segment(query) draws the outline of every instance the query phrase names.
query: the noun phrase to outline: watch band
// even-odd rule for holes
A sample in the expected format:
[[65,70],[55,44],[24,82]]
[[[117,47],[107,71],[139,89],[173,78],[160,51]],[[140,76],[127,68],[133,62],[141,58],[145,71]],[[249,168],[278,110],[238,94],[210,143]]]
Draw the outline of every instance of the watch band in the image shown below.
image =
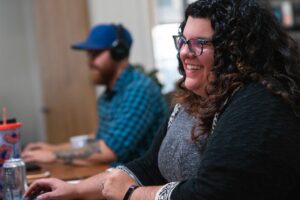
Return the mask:
[[139,187],[138,185],[131,185],[128,189],[123,199],[124,200],[130,200],[130,196],[132,195],[133,191]]

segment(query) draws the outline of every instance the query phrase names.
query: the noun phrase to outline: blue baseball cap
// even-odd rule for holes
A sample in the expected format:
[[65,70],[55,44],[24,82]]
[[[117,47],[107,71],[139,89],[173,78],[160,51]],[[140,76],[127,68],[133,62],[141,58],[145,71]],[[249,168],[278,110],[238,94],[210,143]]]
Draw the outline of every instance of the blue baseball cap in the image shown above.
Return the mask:
[[[114,42],[117,40],[118,30],[118,25],[110,24],[101,24],[93,27],[85,41],[78,43],[76,43],[71,46],[73,49],[82,50],[95,50],[108,49],[112,47]],[[123,31],[122,40],[127,44],[128,48],[130,48],[132,44],[132,38],[130,33],[123,25]]]

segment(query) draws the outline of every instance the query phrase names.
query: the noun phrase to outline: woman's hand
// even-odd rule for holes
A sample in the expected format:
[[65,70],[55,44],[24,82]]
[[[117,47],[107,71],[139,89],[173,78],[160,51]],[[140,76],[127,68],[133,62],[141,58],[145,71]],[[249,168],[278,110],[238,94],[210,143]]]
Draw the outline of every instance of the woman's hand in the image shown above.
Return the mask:
[[24,197],[28,199],[32,199],[36,197],[37,197],[38,200],[62,200],[77,199],[76,186],[75,184],[69,184],[65,182],[58,179],[50,178],[48,179],[41,179],[36,181],[32,183],[26,192],[25,191]]
[[102,193],[106,200],[121,200],[124,198],[125,194],[130,186],[134,184],[137,185],[137,183],[129,176],[124,172],[118,169],[113,169],[109,171],[106,177],[106,179],[103,185],[103,188]]

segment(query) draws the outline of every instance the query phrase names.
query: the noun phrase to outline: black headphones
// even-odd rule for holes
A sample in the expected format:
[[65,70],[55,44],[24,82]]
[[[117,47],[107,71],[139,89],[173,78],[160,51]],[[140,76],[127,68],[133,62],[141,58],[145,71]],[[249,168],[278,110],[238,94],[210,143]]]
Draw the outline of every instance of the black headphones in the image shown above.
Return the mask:
[[129,47],[126,43],[125,38],[124,40],[125,35],[125,31],[122,25],[118,25],[116,26],[117,32],[117,36],[116,40],[112,43],[112,48],[111,46],[110,52],[111,56],[114,60],[119,61],[129,56]]

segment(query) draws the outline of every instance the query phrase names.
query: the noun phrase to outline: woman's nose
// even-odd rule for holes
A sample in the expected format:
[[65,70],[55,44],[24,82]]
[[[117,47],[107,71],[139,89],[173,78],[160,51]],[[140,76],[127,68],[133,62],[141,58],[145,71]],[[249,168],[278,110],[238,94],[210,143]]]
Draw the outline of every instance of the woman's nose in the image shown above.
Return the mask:
[[188,44],[183,44],[183,45],[180,50],[180,54],[182,55],[189,56],[194,56],[194,53],[192,52],[191,51],[189,48]]

